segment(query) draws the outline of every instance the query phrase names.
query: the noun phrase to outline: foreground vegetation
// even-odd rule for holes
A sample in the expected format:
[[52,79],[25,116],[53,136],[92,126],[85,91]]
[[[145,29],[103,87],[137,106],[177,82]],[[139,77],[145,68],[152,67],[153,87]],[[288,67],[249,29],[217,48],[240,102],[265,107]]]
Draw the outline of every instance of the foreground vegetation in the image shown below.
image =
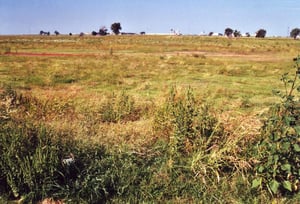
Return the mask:
[[0,196],[2,200],[20,200],[26,203],[51,198],[69,203],[136,202],[180,202],[227,203],[296,202],[299,198],[299,137],[298,110],[299,106],[298,87],[299,59],[294,67],[292,60],[297,55],[299,42],[286,39],[234,39],[181,36],[118,36],[74,38],[68,37],[12,36],[0,38],[2,54],[0,58],[1,99],[0,132]]

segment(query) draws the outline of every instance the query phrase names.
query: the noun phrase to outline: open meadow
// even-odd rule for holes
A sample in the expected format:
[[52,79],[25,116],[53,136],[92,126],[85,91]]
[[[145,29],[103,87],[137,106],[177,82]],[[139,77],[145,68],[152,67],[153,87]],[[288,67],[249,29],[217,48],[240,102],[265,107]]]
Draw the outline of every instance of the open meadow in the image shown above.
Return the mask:
[[[0,114],[1,126],[0,152],[1,156],[0,167],[0,200],[23,200],[24,202],[37,201],[47,198],[59,199],[67,203],[135,202],[224,203],[258,203],[275,201],[279,203],[292,202],[299,198],[298,188],[300,177],[291,179],[257,177],[258,173],[263,174],[263,170],[256,171],[256,165],[262,162],[258,149],[254,148],[268,130],[261,130],[265,121],[271,116],[269,109],[285,99],[274,95],[274,90],[285,91],[285,85],[282,76],[286,73],[295,74],[295,63],[293,59],[298,56],[300,49],[300,41],[284,38],[267,38],[263,39],[192,36],[153,36],[149,35],[121,36],[61,36],[0,36],[0,87],[1,101]],[[73,163],[65,165],[60,162],[71,154]],[[297,154],[298,149],[292,146]]]

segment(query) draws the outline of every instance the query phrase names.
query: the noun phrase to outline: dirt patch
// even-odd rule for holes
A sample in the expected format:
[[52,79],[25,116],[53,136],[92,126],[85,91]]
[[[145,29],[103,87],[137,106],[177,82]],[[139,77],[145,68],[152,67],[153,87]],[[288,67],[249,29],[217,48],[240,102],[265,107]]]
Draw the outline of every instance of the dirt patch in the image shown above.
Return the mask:
[[89,56],[98,56],[97,54],[85,53],[41,53],[23,52],[10,52],[8,53],[4,53],[5,56],[19,56],[38,57],[75,57],[82,56],[80,57]]

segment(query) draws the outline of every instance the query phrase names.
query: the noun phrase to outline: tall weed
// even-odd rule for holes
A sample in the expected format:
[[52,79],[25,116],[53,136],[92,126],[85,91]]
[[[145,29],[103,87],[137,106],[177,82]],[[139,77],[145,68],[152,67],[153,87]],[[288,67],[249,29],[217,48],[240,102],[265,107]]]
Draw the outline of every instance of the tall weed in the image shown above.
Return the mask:
[[222,125],[217,118],[212,112],[207,104],[200,104],[195,98],[191,87],[187,90],[184,96],[178,94],[176,89],[173,86],[165,103],[157,110],[154,121],[154,130],[159,134],[165,135],[170,147],[170,151],[174,153],[187,154],[197,151],[201,144],[205,144],[205,141],[212,142],[216,136],[216,138],[223,135],[223,130]]
[[255,146],[255,155],[258,162],[255,167],[255,178],[252,183],[252,187],[256,189],[266,189],[274,196],[295,194],[299,192],[300,188],[300,142],[300,120],[299,116],[300,112],[300,104],[299,95],[300,87],[298,83],[300,72],[300,58],[298,57],[295,64],[296,72],[294,76],[290,77],[288,73],[284,74],[281,79],[284,85],[285,89],[283,92],[279,91],[274,91],[281,99],[281,103],[274,105],[270,113],[261,130],[261,139]]
[[138,119],[140,117],[138,109],[135,107],[133,98],[126,94],[124,90],[121,93],[117,95],[113,93],[112,95],[108,97],[107,101],[103,103],[100,109],[101,121],[104,122],[112,122],[114,123],[119,122],[134,121]]

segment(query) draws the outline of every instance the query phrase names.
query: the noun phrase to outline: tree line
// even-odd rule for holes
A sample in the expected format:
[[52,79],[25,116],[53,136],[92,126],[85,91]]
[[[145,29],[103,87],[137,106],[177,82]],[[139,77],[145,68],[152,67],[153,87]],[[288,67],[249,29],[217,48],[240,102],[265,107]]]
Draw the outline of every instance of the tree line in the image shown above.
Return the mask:
[[[241,32],[228,27],[229,28],[226,28],[224,32],[224,36],[226,36],[230,38],[233,37],[240,37],[242,36]],[[121,24],[120,22],[116,22],[112,24],[110,28],[113,34],[118,35],[120,34],[120,30],[122,30]],[[90,33],[94,36],[98,35],[103,36],[107,35],[109,34],[108,29],[104,26],[100,28],[98,32],[97,31],[93,31]],[[290,37],[296,39],[300,37],[300,29],[298,28],[293,28],[290,33]],[[265,38],[267,31],[264,29],[260,29],[255,33],[255,37],[258,38]],[[50,32],[45,32],[41,30],[40,33],[40,35],[50,35]],[[244,35],[247,37],[251,37],[250,33],[248,32]],[[61,34],[57,31],[55,31],[54,33],[55,35],[59,35]],[[210,32],[208,36],[212,36],[214,32]],[[80,33],[80,36],[83,36],[84,34],[85,33]],[[145,32],[141,32],[140,34],[145,34]],[[72,33],[69,33],[69,35],[72,35]],[[221,35],[223,34],[218,34]]]
[[[242,36],[240,31],[236,30],[234,30],[231,28],[226,28],[224,32],[224,35],[230,38],[231,37],[240,37]],[[265,38],[265,37],[267,33],[268,32],[264,29],[260,29],[255,33],[255,37],[260,38]],[[248,31],[246,34],[246,37],[251,37],[250,33]]]
[[[230,38],[233,37],[241,37],[242,35],[240,31],[232,29],[233,28],[226,28],[224,32],[224,36],[226,36]],[[300,38],[300,28],[296,28],[292,29],[290,33],[289,33],[291,38],[297,39]],[[260,29],[255,33],[255,37],[260,38],[265,38],[267,31],[264,29]],[[248,32],[244,35],[247,37],[251,37],[250,33]],[[211,32],[207,35],[212,36],[213,34],[213,32]],[[219,35],[222,35],[220,32]]]
[[[121,24],[118,22],[111,24],[111,31],[116,35],[120,34],[120,30],[122,29]],[[91,34],[95,36],[95,35],[99,35],[104,36],[109,34],[108,29],[104,26],[100,28],[98,32],[94,31],[91,32]],[[45,32],[46,31],[41,30],[39,34],[42,35],[48,35],[48,37],[51,33],[49,31]],[[57,30],[53,32],[55,33],[53,34],[57,35],[61,35],[60,34]],[[85,35],[81,31],[80,36]],[[72,33],[69,33],[69,35],[72,35]]]

